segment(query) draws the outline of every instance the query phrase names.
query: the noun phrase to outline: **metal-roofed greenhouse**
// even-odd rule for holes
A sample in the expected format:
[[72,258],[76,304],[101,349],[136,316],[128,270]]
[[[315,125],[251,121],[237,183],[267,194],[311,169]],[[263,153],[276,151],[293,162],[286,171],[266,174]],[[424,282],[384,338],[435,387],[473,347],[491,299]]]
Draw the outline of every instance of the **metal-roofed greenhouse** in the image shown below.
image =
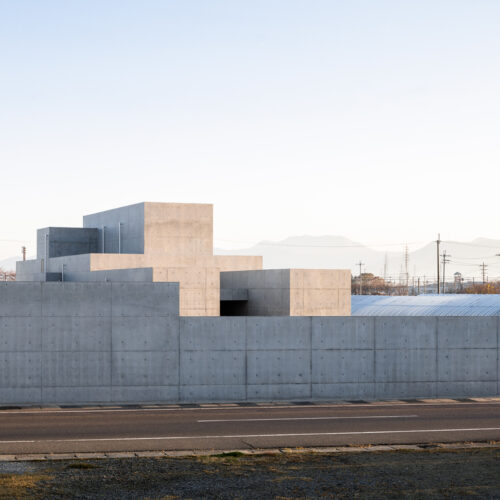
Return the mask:
[[428,294],[416,296],[398,296],[352,295],[352,316],[500,316],[500,295],[460,294]]

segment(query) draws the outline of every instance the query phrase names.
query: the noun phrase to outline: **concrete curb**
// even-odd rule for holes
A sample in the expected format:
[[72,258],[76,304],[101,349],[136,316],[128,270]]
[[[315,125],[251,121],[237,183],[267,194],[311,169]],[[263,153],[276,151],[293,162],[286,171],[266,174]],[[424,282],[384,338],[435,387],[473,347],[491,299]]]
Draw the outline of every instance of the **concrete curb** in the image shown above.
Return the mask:
[[93,453],[31,454],[7,455],[0,455],[0,462],[33,461],[72,460],[115,459],[132,458],[163,458],[206,457],[221,455],[230,455],[234,453],[251,456],[266,455],[321,453],[353,453],[407,451],[423,452],[431,450],[440,451],[496,448],[500,449],[500,442],[467,442],[465,443],[427,443],[407,445],[377,445],[355,446],[296,448],[285,448],[222,450],[161,451],[127,452]]
[[219,409],[272,407],[331,406],[369,406],[426,404],[461,404],[500,403],[500,397],[469,397],[467,398],[422,398],[400,399],[369,399],[356,401],[350,400],[333,400],[325,399],[265,401],[225,402],[209,403],[205,402],[191,403],[178,403],[174,404],[154,402],[142,402],[138,404],[93,404],[71,405],[30,405],[26,404],[6,405],[0,405],[0,412],[18,410],[105,410],[136,410],[161,409],[181,410],[188,409]]

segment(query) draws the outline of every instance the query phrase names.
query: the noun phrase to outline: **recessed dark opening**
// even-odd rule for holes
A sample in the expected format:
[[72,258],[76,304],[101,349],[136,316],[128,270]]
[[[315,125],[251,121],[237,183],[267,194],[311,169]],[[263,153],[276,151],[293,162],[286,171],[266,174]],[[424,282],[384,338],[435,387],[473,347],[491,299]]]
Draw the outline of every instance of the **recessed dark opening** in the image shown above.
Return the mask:
[[246,316],[247,302],[245,299],[241,301],[220,301],[220,316]]

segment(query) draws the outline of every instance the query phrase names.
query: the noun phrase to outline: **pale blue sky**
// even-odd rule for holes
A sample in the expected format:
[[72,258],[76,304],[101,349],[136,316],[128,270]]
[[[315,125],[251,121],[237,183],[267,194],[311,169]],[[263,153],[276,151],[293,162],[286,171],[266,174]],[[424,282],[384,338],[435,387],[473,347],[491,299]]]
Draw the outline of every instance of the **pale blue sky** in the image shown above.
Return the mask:
[[[96,0],[0,0],[0,161],[2,180],[0,240],[25,240],[34,252],[34,229],[48,225],[80,225],[82,214],[140,201],[214,202],[217,244],[228,247],[300,234],[339,234],[368,243],[429,241],[440,231],[445,239],[500,238],[498,190],[500,155],[500,0],[335,1],[309,0],[176,0]],[[0,259],[19,253],[20,241],[0,241]]]

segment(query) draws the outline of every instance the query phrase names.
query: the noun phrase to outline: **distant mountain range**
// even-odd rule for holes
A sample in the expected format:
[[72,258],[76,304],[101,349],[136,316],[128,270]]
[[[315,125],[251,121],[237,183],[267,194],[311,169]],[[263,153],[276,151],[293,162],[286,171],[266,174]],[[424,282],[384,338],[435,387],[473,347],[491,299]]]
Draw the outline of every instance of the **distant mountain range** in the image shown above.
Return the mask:
[[[215,249],[215,254],[230,255],[262,255],[264,259],[264,268],[331,268],[350,269],[355,276],[359,274],[358,262],[364,262],[363,272],[370,272],[377,275],[384,275],[384,263],[387,258],[387,276],[398,279],[404,271],[404,244],[399,251],[392,250],[388,252],[376,250],[341,236],[293,236],[277,242],[263,241],[252,247],[238,250]],[[442,242],[440,249],[451,256],[446,266],[446,275],[451,278],[454,272],[461,272],[464,277],[481,277],[481,270],[479,266],[483,261],[488,265],[487,274],[491,277],[500,275],[500,257],[495,256],[500,253],[500,240],[478,238],[470,242]],[[425,276],[430,279],[436,275],[436,244],[432,242],[423,247],[409,253],[409,276]]]
[[[359,274],[358,262],[364,262],[363,271],[382,276],[384,272],[384,263],[387,258],[387,276],[398,279],[404,271],[404,244],[400,249],[387,252],[374,249],[360,243],[341,236],[291,236],[281,241],[263,241],[249,248],[233,250],[215,248],[215,253],[221,255],[263,255],[265,269],[281,268],[325,268],[350,269],[355,276]],[[480,277],[482,272],[479,265],[484,262],[487,266],[486,274],[491,278],[500,276],[500,240],[478,238],[468,242],[441,242],[441,252],[446,251],[450,261],[446,266],[446,275],[451,278],[454,272],[461,272],[464,277]],[[436,244],[432,242],[409,253],[409,275],[431,278],[436,276]],[[0,261],[0,268],[7,270],[15,270],[15,263],[20,257],[12,257]]]

